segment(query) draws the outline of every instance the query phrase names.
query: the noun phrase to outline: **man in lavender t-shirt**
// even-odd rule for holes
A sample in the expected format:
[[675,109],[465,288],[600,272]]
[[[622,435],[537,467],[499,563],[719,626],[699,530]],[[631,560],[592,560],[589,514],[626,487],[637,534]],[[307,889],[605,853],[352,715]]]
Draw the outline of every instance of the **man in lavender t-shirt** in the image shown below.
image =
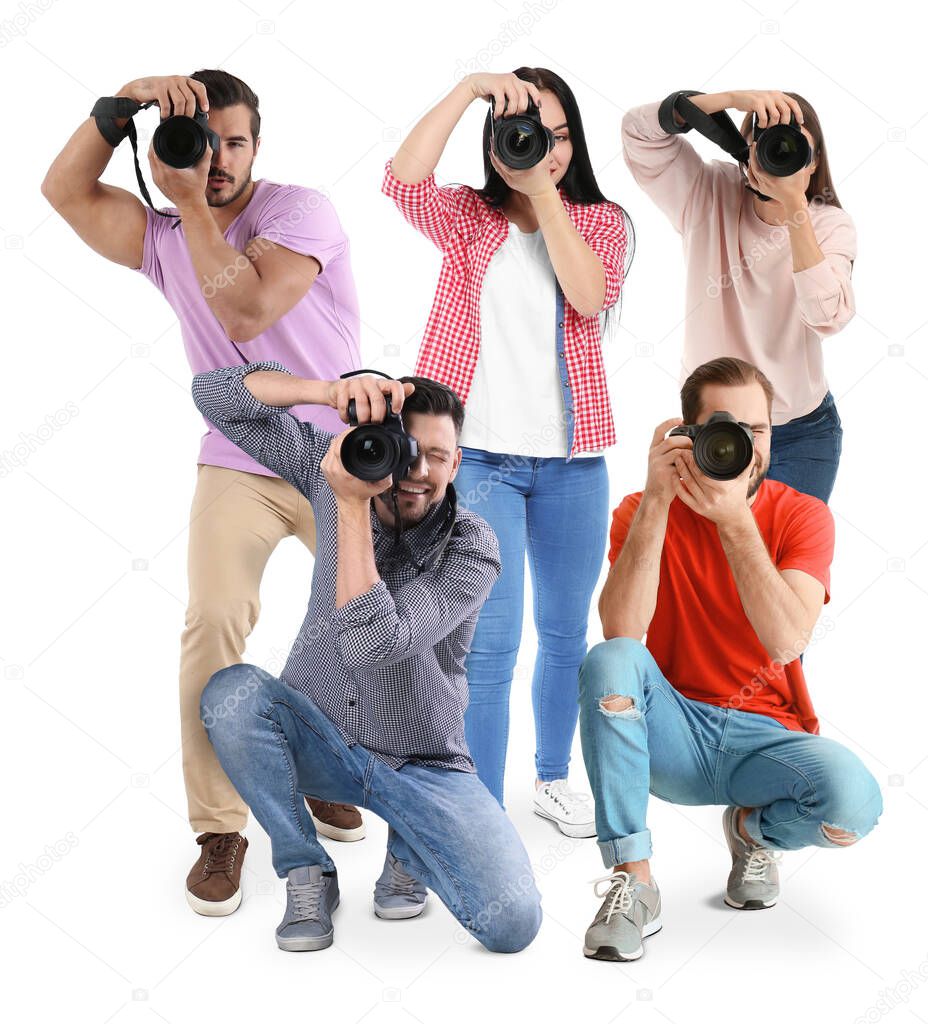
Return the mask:
[[[193,167],[178,170],[149,155],[152,180],[175,205],[159,214],[130,193],[98,181],[114,150],[92,116],[79,127],[50,168],[41,190],[85,242],[106,258],[145,274],[164,295],[177,314],[192,373],[274,359],[302,378],[330,380],[359,367],[359,313],[347,239],[332,205],[322,192],[250,176],[259,141],[258,98],[244,82],[223,71],[207,70],[189,76],[150,77],[132,81],[116,93],[141,103],[156,100],[163,118],[173,113],[193,116],[198,104],[221,141]],[[260,582],[269,556],[281,539],[294,534],[314,553],[315,531],[311,505],[295,488],[234,446],[207,421],[200,449],[188,540],[189,600],[181,643],[180,690],[183,767],[189,818],[201,850],[186,882],[186,898],[196,912],[217,917],[233,912],[241,901],[240,878],[247,841],[241,834],[248,810],[219,764],[199,717],[200,696],[212,673],[241,661],[247,637],[258,619]],[[339,840],[361,839],[365,828],[356,807],[309,800],[319,832]],[[318,406],[297,406],[291,413],[335,433],[344,429],[336,411]]]

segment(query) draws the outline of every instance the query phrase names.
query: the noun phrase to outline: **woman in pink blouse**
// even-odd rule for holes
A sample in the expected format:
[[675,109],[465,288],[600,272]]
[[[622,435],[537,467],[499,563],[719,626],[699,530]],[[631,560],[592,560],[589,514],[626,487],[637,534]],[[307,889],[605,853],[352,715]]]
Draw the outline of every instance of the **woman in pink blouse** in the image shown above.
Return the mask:
[[[835,480],[842,444],[841,422],[824,373],[822,339],[839,332],[855,314],[850,275],[856,254],[856,229],[836,196],[820,123],[811,105],[798,94],[773,91],[739,91],[688,95],[691,102],[709,115],[732,108],[746,112],[741,131],[751,145],[748,167],[726,159],[706,163],[681,135],[691,128],[669,103],[661,119],[657,102],[628,111],[621,129],[626,161],[635,178],[682,236],[687,273],[682,377],[717,356],[736,356],[758,366],[775,385],[770,476],[827,502]],[[750,123],[755,112],[759,129],[795,118],[812,149],[810,164],[789,177],[766,175],[757,163]],[[762,201],[747,185],[771,198]]]
[[[578,670],[585,654],[590,601],[603,561],[608,521],[608,481],[603,451],[616,442],[601,348],[601,325],[612,318],[631,256],[631,227],[621,207],[605,198],[595,182],[576,99],[563,79],[546,69],[521,68],[511,74],[477,74],[466,77],[415,126],[387,166],[383,186],[408,222],[434,243],[442,253],[441,274],[415,371],[455,389],[467,411],[460,441],[464,456],[455,484],[461,502],[486,518],[498,536],[503,571],[480,615],[467,661],[470,701],[466,719],[467,739],[479,776],[502,804],[511,685],[521,637],[525,562],[528,555],[539,644],[532,684],[536,737],[534,808],[570,836],[594,836],[592,800],[567,786],[568,762],[578,714]],[[485,186],[436,185],[434,171],[454,126],[473,102],[493,99],[483,130]],[[501,163],[491,145],[494,117],[526,113],[532,100],[554,141],[545,158],[526,170],[514,171]]]

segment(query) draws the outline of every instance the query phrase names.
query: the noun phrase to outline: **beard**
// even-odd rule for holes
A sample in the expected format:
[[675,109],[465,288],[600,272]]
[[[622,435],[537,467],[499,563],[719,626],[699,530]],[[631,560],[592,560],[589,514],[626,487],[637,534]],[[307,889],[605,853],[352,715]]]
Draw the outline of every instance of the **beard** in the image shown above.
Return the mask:
[[[237,200],[251,183],[251,175],[252,165],[249,165],[248,169],[244,176],[243,183],[236,187],[233,179],[231,183],[233,187],[232,188],[229,195],[224,195],[220,196],[214,193],[209,186],[207,186],[206,197],[208,206],[213,207],[223,207]],[[230,180],[226,178],[227,183]]]
[[755,467],[752,472],[746,497],[749,500],[754,496],[767,476],[769,469],[769,458],[765,465],[760,454],[755,457]]

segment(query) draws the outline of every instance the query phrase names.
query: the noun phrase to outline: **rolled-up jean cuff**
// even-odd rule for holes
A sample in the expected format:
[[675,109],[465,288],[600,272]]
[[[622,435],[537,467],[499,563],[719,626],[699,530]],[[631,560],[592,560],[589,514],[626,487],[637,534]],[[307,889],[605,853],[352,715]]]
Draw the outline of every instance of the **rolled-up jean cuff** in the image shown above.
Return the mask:
[[598,842],[605,867],[610,868],[623,863],[650,859],[652,855],[651,835],[650,830],[646,829],[640,832],[624,837]]

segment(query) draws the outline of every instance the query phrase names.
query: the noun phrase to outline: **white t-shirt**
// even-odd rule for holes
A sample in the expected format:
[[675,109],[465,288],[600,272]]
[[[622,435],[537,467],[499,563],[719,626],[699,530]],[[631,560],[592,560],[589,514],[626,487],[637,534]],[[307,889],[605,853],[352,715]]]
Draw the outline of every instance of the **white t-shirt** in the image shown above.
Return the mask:
[[[508,236],[491,258],[482,283],[480,305],[480,347],[459,445],[501,454],[518,454],[530,457],[567,457],[567,419],[558,368],[556,341],[556,279],[541,229],[526,234],[510,221]],[[598,455],[602,453],[586,451],[574,457]]]

